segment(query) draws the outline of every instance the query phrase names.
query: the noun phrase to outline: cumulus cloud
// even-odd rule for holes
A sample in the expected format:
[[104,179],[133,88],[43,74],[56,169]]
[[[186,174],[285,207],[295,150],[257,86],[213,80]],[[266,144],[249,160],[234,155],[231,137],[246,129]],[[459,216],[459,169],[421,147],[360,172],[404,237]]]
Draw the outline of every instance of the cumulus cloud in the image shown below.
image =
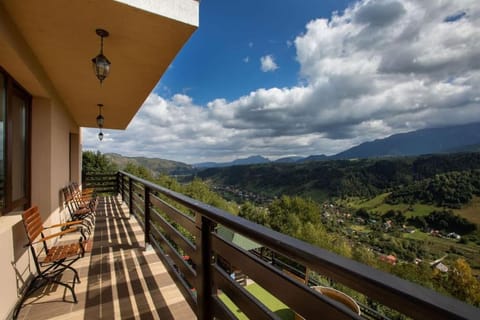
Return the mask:
[[[429,127],[434,127],[480,121],[480,2],[473,0],[455,1],[365,0],[354,3],[343,12],[334,14],[330,19],[316,19],[307,23],[305,32],[297,36],[294,43],[301,78],[298,85],[286,88],[260,88],[234,100],[216,99],[203,106],[195,104],[193,99],[186,95],[175,95],[168,100],[152,93],[126,131],[108,133],[109,144],[101,142],[103,151],[128,150],[130,154],[153,156],[192,162],[208,160],[224,160],[256,154],[274,157],[285,155],[334,154],[359,143],[397,133]],[[272,55],[268,55],[261,58],[262,72],[273,71],[278,68]],[[85,142],[86,148],[100,145],[95,140],[95,131],[86,130]]]
[[278,67],[274,59],[273,55],[267,55],[260,58],[261,66],[261,70],[264,72],[269,72],[274,71],[279,68]]

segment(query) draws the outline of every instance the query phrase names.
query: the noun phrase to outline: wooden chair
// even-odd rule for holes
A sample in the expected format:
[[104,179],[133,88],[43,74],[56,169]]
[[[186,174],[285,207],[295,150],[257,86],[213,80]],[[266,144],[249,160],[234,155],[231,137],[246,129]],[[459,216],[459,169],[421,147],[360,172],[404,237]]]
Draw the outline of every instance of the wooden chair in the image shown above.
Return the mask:
[[93,232],[93,228],[95,223],[95,211],[90,206],[86,205],[82,206],[76,200],[69,186],[62,189],[62,191],[64,196],[65,204],[68,210],[72,221],[81,220],[84,225],[88,228],[89,233]]
[[93,188],[84,188],[80,189],[80,187],[77,182],[72,182],[71,185],[76,189],[81,190],[82,195],[95,195],[95,189]]
[[68,187],[68,189],[73,199],[73,200],[78,208],[89,208],[92,212],[96,212],[96,211],[98,204],[98,199],[94,192],[89,192],[84,194],[81,189],[77,185],[72,183]]
[[[37,205],[25,210],[22,215],[23,221],[28,239],[28,245],[30,247],[37,273],[34,279],[29,285],[15,312],[16,316],[24,301],[30,293],[43,286],[50,283],[55,283],[69,289],[76,304],[77,300],[74,290],[75,283],[80,281],[77,270],[72,267],[72,264],[83,256],[85,252],[90,250],[91,246],[91,242],[87,240],[82,231],[81,225],[81,221],[75,221],[44,227]],[[49,246],[47,242],[56,240],[66,234],[80,231],[80,235],[79,240],[72,243],[64,244],[56,244]],[[68,269],[74,272],[73,284],[61,281],[61,274]],[[61,231],[45,236],[44,231],[50,228],[66,228]]]
[[94,189],[92,188],[80,189],[79,185],[75,182],[72,182],[69,187],[71,191],[80,202],[86,202],[95,211],[98,204],[98,198]]

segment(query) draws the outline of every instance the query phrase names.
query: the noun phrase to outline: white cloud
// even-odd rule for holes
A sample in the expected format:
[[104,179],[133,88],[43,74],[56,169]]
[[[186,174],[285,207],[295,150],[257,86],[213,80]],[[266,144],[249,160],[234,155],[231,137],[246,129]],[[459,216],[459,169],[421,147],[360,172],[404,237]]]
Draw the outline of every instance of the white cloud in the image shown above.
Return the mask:
[[[287,155],[334,154],[359,143],[397,133],[424,128],[480,121],[480,10],[480,2],[475,0],[453,1],[436,1],[392,0],[384,1],[366,0],[352,4],[345,12],[334,14],[330,20],[322,19],[313,20],[306,25],[306,31],[295,39],[294,43],[300,68],[301,79],[298,85],[286,88],[260,88],[235,100],[215,99],[204,106],[195,104],[192,98],[184,94],[166,99],[152,93],[126,131],[105,131],[110,141],[98,142],[96,130],[85,130],[85,148],[99,148],[103,152],[116,152],[181,160],[189,163],[211,160],[220,161],[257,154],[273,157]],[[272,55],[268,55],[261,58],[262,72],[273,71],[278,68]]]
[[274,71],[279,68],[278,67],[274,59],[273,55],[267,55],[260,58],[261,65],[261,69],[263,72],[267,72]]
[[250,59],[249,56],[245,56],[247,57],[243,58],[243,62],[246,63],[248,63]]

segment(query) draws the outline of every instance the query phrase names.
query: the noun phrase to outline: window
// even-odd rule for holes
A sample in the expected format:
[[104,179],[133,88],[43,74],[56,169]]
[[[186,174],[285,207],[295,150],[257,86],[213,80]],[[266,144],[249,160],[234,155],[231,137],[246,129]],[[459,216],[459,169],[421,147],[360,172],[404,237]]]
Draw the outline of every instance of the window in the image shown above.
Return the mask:
[[14,210],[24,210],[30,203],[30,167],[29,152],[30,148],[29,144],[30,140],[30,114],[31,96],[23,89],[10,77],[0,69],[0,159],[0,208],[2,213],[7,213]]

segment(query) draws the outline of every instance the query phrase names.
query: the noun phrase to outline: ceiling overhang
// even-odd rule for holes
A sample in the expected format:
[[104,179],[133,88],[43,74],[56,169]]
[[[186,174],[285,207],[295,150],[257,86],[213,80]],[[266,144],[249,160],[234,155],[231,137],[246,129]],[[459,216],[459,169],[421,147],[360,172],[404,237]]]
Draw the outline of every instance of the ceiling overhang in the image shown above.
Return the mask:
[[[4,0],[0,6],[1,11],[10,20],[0,25],[0,65],[34,96],[51,98],[55,97],[67,108],[73,119],[81,127],[96,127],[97,103],[104,103],[105,128],[125,129],[129,123],[183,46],[198,26],[199,3],[193,0],[145,1],[133,0],[111,0],[107,1],[71,0],[67,1],[59,0]],[[91,59],[100,52],[100,39],[95,32],[98,27],[107,30],[110,34],[104,41],[104,53],[112,63],[110,73],[101,86],[93,71]],[[11,28],[10,33],[2,29]],[[8,36],[2,36],[2,32]]]

